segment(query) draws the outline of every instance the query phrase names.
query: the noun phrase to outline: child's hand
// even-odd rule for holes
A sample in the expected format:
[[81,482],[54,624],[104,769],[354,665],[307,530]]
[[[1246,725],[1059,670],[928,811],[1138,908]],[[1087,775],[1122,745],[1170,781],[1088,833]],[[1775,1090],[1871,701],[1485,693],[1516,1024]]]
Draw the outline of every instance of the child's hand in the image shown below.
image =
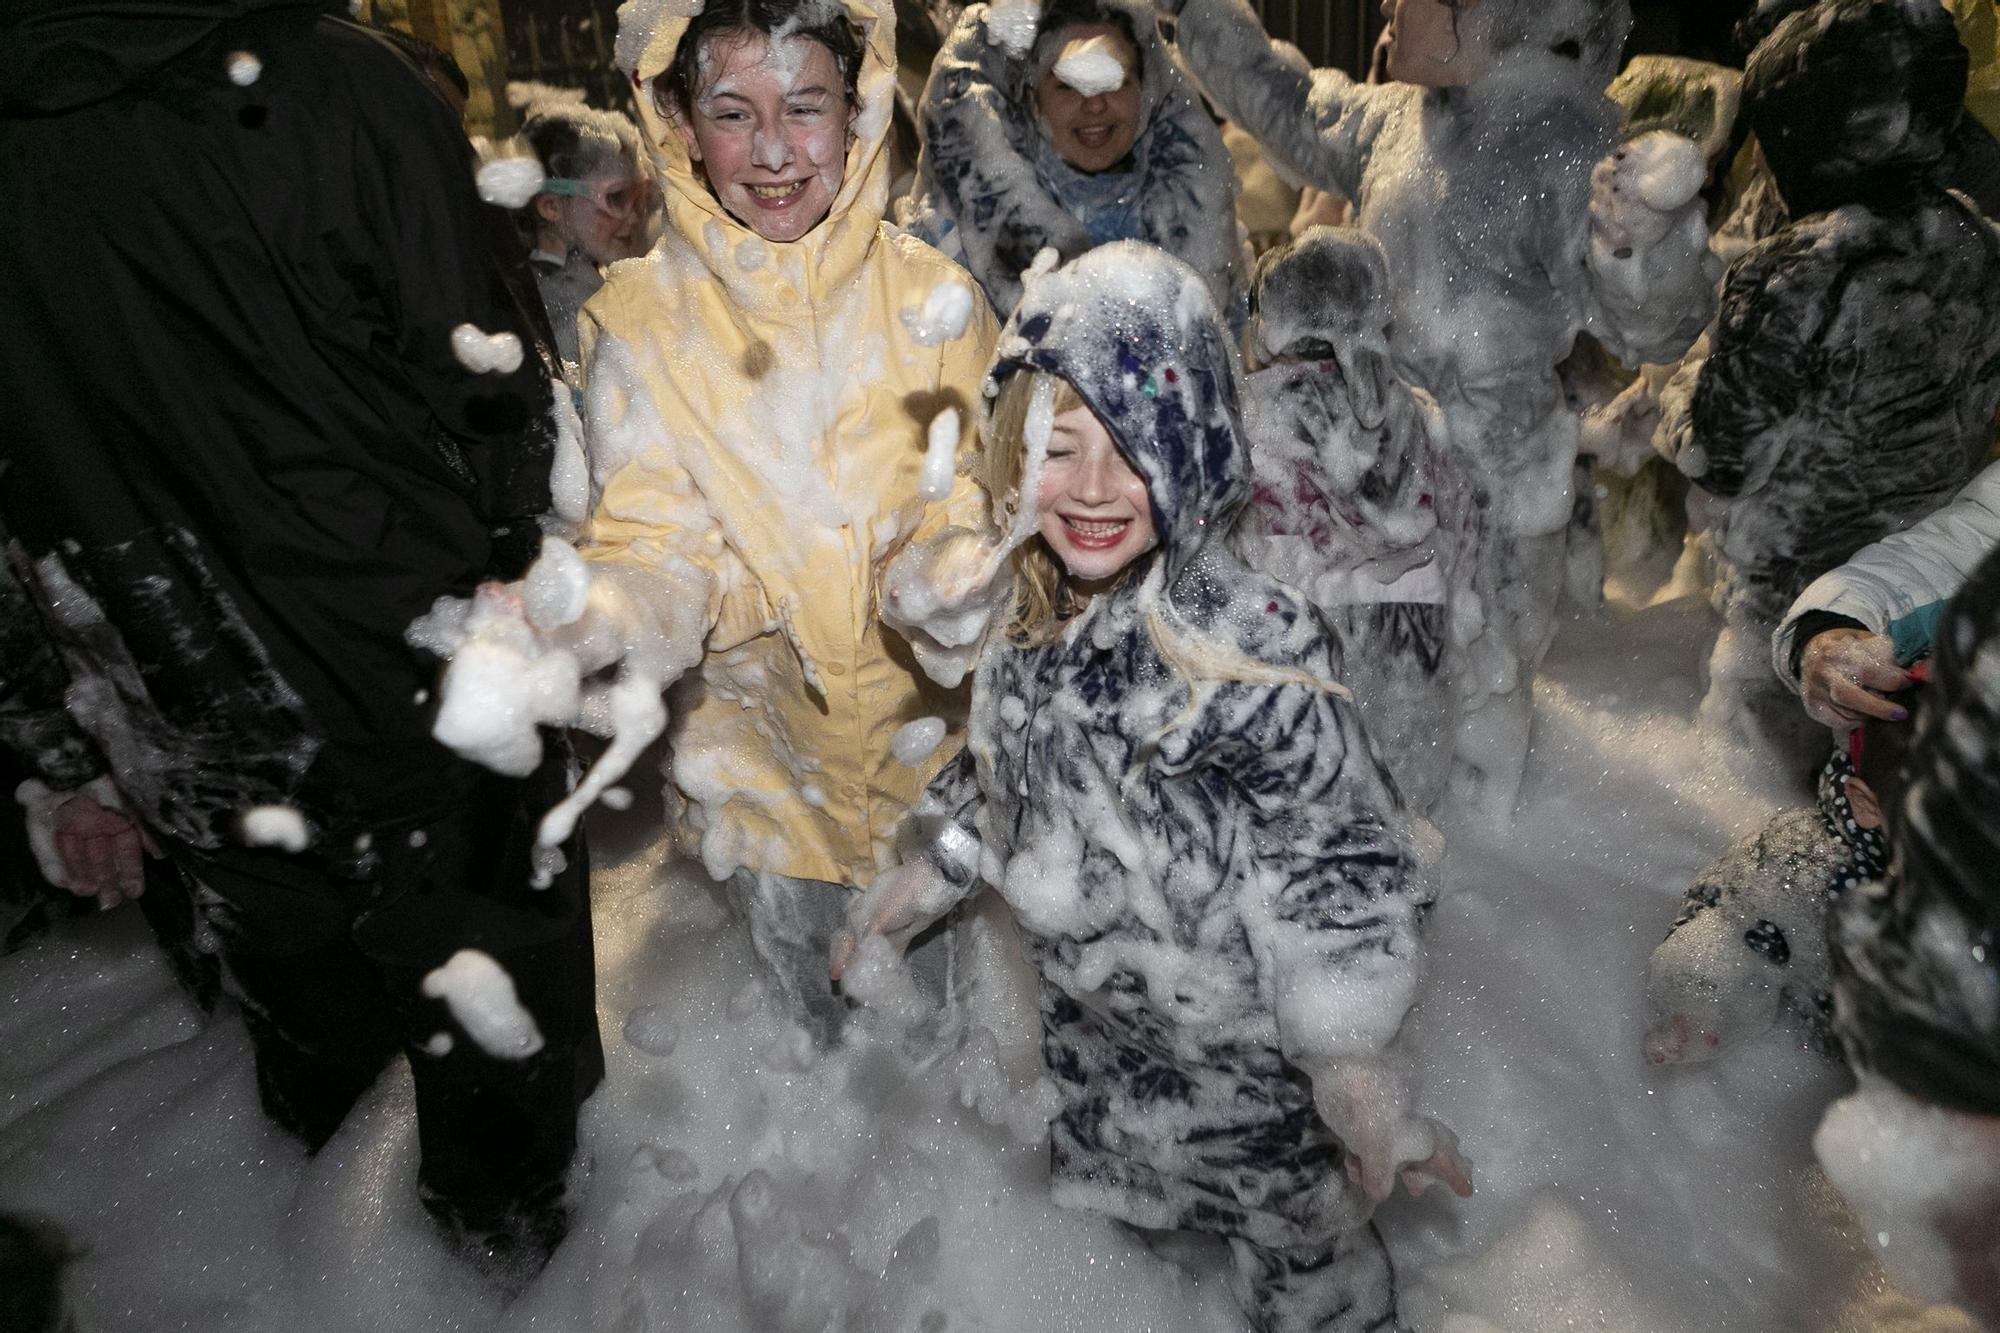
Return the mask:
[[542,727],[576,726],[612,741],[571,793],[545,815],[538,836],[545,848],[567,840],[582,812],[609,788],[668,726],[663,692],[702,656],[707,624],[707,577],[684,560],[669,559],[649,568],[589,565],[567,544],[549,537],[533,567],[519,583],[482,583],[472,599],[441,598],[405,632],[408,641],[447,660],[431,734],[454,752],[506,775],[526,776],[542,762]]
[[1823,725],[1847,732],[1862,725],[1868,716],[1898,722],[1908,714],[1883,696],[1908,686],[1911,678],[1895,662],[1892,642],[1887,637],[1854,628],[1836,627],[1812,636],[1800,656],[1800,691],[1808,714]]
[[935,619],[947,618],[989,598],[999,581],[1001,566],[999,543],[993,538],[959,527],[947,527],[922,544],[912,544],[891,561],[884,576],[885,613],[894,623],[920,625]]
[[849,906],[847,927],[834,933],[829,958],[831,978],[839,981],[865,937],[878,935],[888,938],[898,949],[950,907],[950,895],[942,877],[929,861],[920,859],[895,866],[880,874]]
[[541,725],[566,725],[577,717],[582,669],[574,656],[553,646],[549,634],[533,623],[525,604],[521,584],[482,583],[470,600],[444,599],[412,628],[411,640],[449,660],[439,684],[439,707],[432,729],[435,739],[463,757],[512,777],[533,773],[542,756]]
[[99,777],[78,790],[55,792],[33,778],[22,783],[16,797],[24,807],[30,845],[44,878],[52,885],[83,897],[94,897],[101,909],[108,909],[129,898],[139,897],[144,889],[143,857],[164,855],[147,830],[130,813],[109,777]]
[[1316,1108],[1347,1150],[1347,1171],[1373,1201],[1387,1200],[1399,1178],[1413,1197],[1435,1182],[1444,1184],[1462,1198],[1473,1193],[1468,1168],[1451,1129],[1432,1119],[1410,1114],[1408,1085],[1398,1070],[1386,1060],[1352,1059],[1314,1071],[1312,1079]]
[[1706,165],[1697,147],[1690,140],[1667,131],[1653,131],[1616,150],[1597,164],[1592,173],[1591,221],[1593,236],[1614,249],[1657,243],[1672,227],[1677,215],[1695,203],[1706,176]]
[[994,537],[951,526],[923,543],[913,543],[892,559],[882,577],[882,618],[908,639],[921,666],[932,679],[947,687],[957,686],[970,666],[996,607],[1002,604],[1011,585],[1006,573],[1005,549]]
[[1643,307],[1654,294],[1704,278],[1711,261],[1700,194],[1708,166],[1693,142],[1669,131],[1657,130],[1639,137],[1599,162],[1592,172],[1589,263],[1604,294],[1620,306]]

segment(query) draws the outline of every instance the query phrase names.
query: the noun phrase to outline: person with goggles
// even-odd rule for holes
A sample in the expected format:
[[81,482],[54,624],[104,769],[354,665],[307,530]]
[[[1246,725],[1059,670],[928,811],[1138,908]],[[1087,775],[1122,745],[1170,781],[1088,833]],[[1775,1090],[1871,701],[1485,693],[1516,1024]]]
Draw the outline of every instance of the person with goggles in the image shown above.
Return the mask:
[[530,261],[566,372],[578,362],[577,313],[603,283],[602,269],[614,261],[644,254],[651,241],[652,192],[642,165],[637,130],[626,117],[571,101],[546,101],[530,106],[521,134],[546,173],[542,188],[521,212],[532,246]]

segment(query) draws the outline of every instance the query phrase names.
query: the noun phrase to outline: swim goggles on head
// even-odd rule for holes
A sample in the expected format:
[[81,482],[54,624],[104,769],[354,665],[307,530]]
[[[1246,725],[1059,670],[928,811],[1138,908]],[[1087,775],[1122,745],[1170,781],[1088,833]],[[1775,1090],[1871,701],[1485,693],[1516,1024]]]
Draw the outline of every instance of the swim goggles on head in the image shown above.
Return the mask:
[[544,180],[542,188],[545,193],[588,199],[602,212],[614,218],[626,218],[641,210],[647,193],[643,182],[633,179],[618,181],[592,181],[575,178],[549,177]]

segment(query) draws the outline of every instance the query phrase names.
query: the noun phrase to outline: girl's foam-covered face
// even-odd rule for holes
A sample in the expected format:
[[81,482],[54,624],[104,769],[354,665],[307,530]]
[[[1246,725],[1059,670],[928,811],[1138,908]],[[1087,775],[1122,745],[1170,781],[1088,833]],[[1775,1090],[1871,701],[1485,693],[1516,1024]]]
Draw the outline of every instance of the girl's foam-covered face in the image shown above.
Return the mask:
[[825,46],[808,38],[722,33],[706,39],[694,105],[688,119],[674,118],[692,159],[701,163],[711,188],[730,214],[768,241],[788,242],[801,238],[825,218],[841,186],[855,112],[834,57]]
[[1382,0],[1382,12],[1389,21],[1388,73],[1393,80],[1428,87],[1464,86],[1479,76],[1481,63],[1475,48],[1462,34],[1462,19],[1481,0],[1461,0],[1456,12],[1445,0]]
[[1055,416],[1037,491],[1040,534],[1074,580],[1087,586],[1111,579],[1157,543],[1147,488],[1089,407],[1078,404]]
[[[1049,66],[1043,70],[1034,94],[1044,132],[1060,157],[1071,166],[1088,173],[1103,171],[1119,163],[1132,149],[1141,128],[1141,96],[1137,53],[1119,29],[1109,24],[1073,24],[1058,34]],[[1105,89],[1110,80],[1081,80],[1082,90],[1064,78],[1063,52],[1095,38],[1102,53],[1116,60],[1125,73],[1122,82]]]

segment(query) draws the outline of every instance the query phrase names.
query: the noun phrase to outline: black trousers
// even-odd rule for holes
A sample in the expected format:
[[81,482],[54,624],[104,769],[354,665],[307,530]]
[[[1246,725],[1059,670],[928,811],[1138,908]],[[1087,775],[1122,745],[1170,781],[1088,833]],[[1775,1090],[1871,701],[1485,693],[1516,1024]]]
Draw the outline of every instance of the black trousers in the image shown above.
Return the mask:
[[[170,863],[155,864],[142,904],[198,998],[212,988],[213,962],[186,947],[197,919],[208,925],[206,950],[220,959],[224,988],[241,1001],[255,1052],[260,1093],[267,1112],[315,1151],[330,1138],[355,1102],[399,1050],[412,1062],[421,1153],[420,1184],[427,1206],[456,1224],[479,1229],[558,1199],[575,1144],[578,1106],[603,1077],[603,1058],[596,1024],[587,860],[580,834],[564,847],[566,865],[546,888],[531,887],[531,853],[538,819],[565,791],[566,747],[552,745],[548,762],[526,781],[476,771],[469,795],[441,820],[376,836],[371,869],[361,878],[346,878],[311,858],[250,849],[204,852],[178,848]],[[454,1021],[445,1001],[421,993],[425,976],[466,948],[486,953],[508,974],[545,1043],[525,1060],[491,1055]]]

